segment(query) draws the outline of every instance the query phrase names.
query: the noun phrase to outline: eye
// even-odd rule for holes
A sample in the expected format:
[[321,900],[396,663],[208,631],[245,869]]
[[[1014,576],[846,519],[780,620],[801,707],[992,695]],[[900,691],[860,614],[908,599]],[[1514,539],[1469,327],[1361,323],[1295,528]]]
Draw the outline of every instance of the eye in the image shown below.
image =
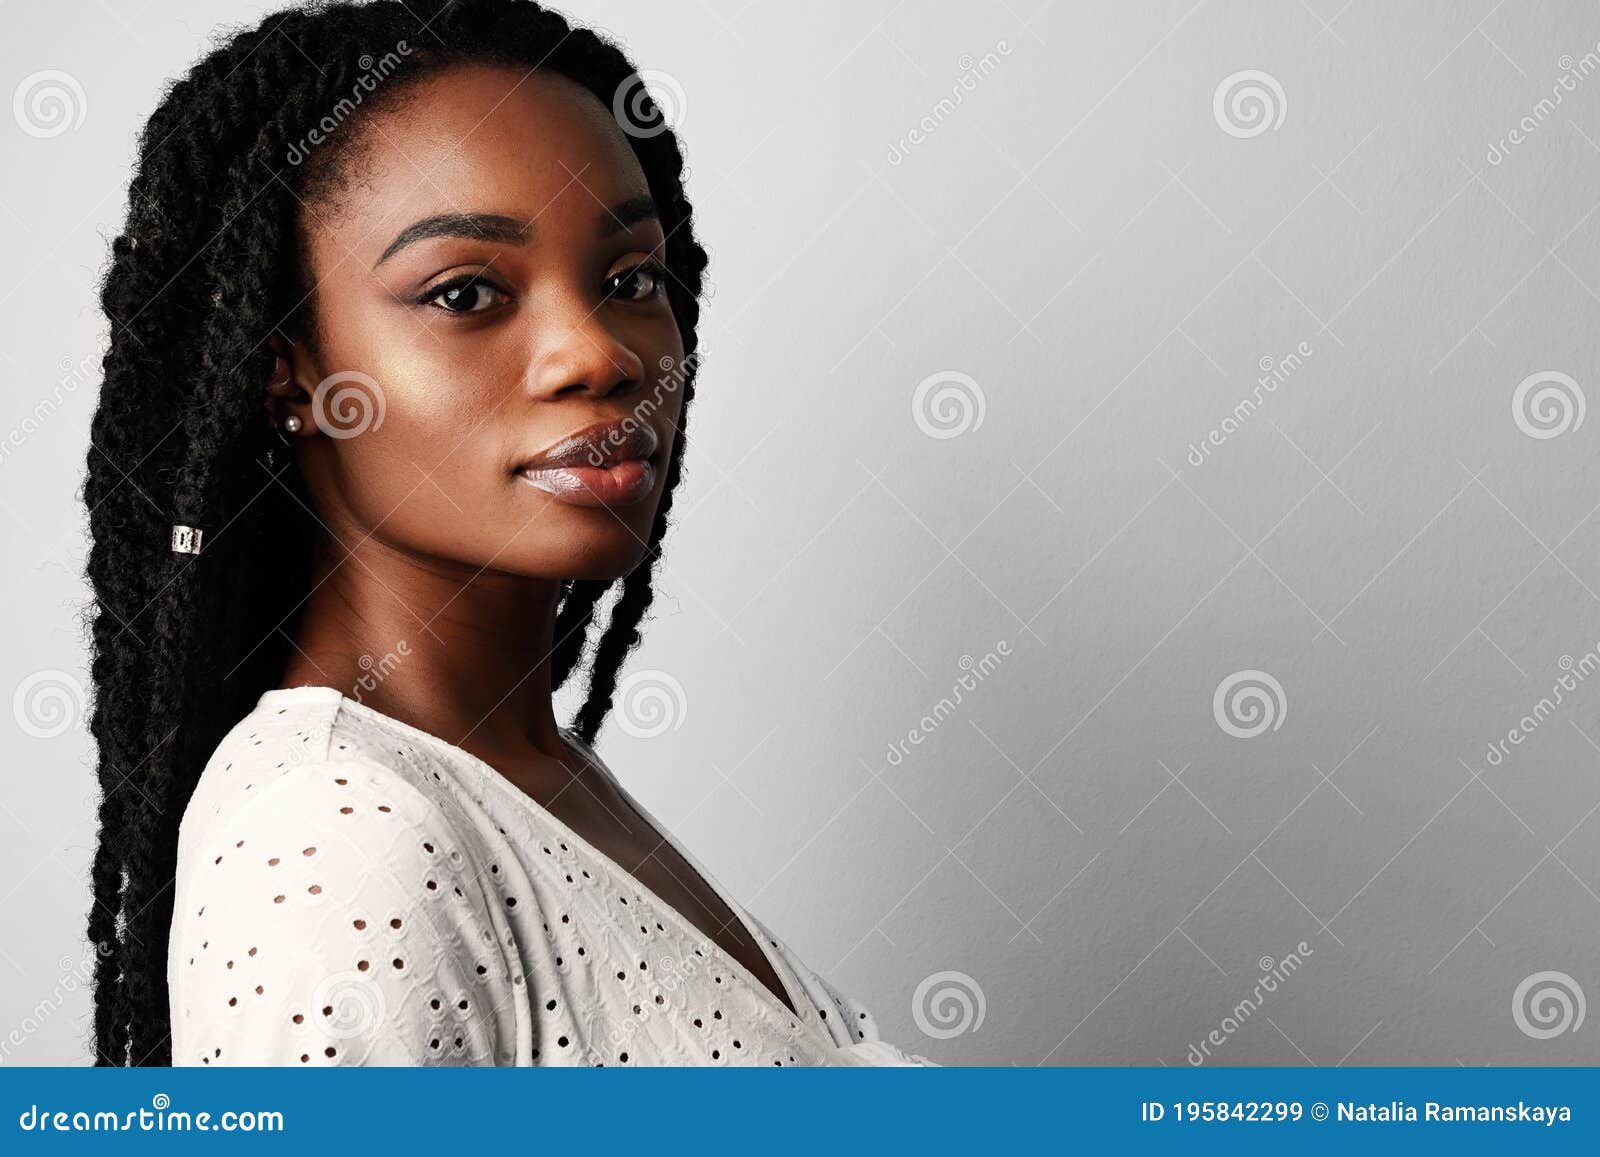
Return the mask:
[[424,304],[431,304],[448,312],[459,313],[481,312],[509,300],[509,296],[497,287],[481,278],[478,274],[456,278],[431,289],[419,300]]
[[620,297],[624,300],[637,301],[651,300],[665,290],[666,269],[659,262],[650,260],[609,276],[606,283],[606,298]]

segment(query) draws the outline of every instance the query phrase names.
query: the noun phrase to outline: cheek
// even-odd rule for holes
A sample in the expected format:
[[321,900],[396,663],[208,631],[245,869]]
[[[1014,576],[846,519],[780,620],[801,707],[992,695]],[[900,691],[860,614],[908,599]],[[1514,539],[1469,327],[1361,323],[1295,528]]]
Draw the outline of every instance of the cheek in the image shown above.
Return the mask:
[[[324,438],[323,477],[355,524],[354,529],[396,546],[474,565],[489,564],[546,576],[604,578],[623,573],[641,557],[657,504],[650,501],[607,515],[540,500],[501,468],[529,447],[530,423],[547,433],[554,419],[518,394],[527,372],[525,345],[517,341],[498,342],[485,334],[465,338],[442,325],[427,327],[405,320],[381,317],[345,330],[341,348],[329,351],[331,364],[360,367],[371,386],[356,382],[357,397],[327,396],[333,426],[346,430],[366,421],[357,435]],[[682,412],[682,389],[660,384],[662,359],[677,366],[683,359],[675,325],[668,314],[659,333],[645,323],[628,338],[646,364],[646,383],[635,402],[654,414],[653,423],[673,448]]]
[[[423,336],[424,348],[401,351],[393,347],[369,376],[374,385],[364,390],[360,417],[354,404],[338,409],[335,395],[329,394],[330,440],[337,458],[339,485],[353,514],[368,527],[381,525],[380,532],[415,539],[459,536],[467,522],[481,522],[485,504],[497,500],[498,466],[505,456],[500,419],[506,401],[503,368],[453,356]],[[357,434],[352,422],[372,418]]]

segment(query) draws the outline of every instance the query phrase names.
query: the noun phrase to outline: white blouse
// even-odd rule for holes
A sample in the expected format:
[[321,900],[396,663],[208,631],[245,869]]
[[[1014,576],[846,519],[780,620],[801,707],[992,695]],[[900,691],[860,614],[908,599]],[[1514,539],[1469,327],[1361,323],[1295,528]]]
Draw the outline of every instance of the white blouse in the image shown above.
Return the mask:
[[761,946],[799,1017],[742,965],[636,878],[469,752],[324,686],[269,690],[217,746],[181,819],[168,975],[174,1065],[934,1065],[881,1040],[871,1012],[808,968],[778,937],[742,909],[702,865],[631,796],[593,749],[567,728],[561,734],[603,771],[624,797],[705,879]]

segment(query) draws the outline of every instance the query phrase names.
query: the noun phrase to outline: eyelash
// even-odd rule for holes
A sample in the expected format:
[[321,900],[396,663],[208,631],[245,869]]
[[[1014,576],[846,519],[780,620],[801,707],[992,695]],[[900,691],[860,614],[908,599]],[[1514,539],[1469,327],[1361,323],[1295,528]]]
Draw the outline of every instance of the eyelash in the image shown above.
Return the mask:
[[[648,272],[653,280],[652,290],[644,298],[634,299],[640,302],[652,300],[664,294],[667,270],[661,262],[652,258],[637,264],[615,275],[607,281],[615,280],[623,282],[641,272]],[[613,295],[609,292],[605,295],[608,299]]]
[[[414,300],[414,304],[429,305],[448,293],[460,291],[475,286],[481,286],[503,296],[510,296],[507,292],[483,277],[480,272],[456,277],[429,289]],[[625,283],[642,272],[648,272],[654,281],[651,290],[645,297],[621,300],[640,303],[652,300],[664,294],[667,271],[660,261],[649,259],[608,277],[607,282]],[[467,314],[487,312],[489,307],[485,309],[455,310],[439,305],[434,307],[451,314]],[[616,293],[608,288],[604,298],[609,301]]]

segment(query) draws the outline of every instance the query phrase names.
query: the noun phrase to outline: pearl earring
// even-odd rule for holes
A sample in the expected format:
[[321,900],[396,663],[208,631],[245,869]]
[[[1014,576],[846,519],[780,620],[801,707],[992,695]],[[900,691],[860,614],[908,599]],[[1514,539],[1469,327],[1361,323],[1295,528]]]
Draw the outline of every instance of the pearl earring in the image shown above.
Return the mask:
[[299,433],[303,426],[303,421],[298,415],[289,415],[283,420],[282,425],[283,429],[291,434]]

